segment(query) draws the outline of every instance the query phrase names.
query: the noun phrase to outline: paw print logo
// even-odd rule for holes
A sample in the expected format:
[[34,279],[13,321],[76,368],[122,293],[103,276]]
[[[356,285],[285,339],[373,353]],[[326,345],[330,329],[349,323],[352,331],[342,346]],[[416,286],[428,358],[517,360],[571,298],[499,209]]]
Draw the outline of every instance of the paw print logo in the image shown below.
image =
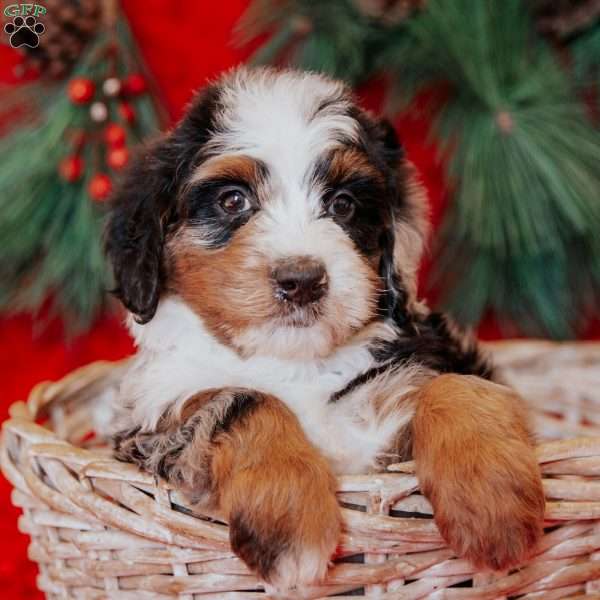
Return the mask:
[[3,30],[10,36],[9,41],[10,45],[14,48],[18,48],[23,46],[27,46],[31,48],[36,48],[39,44],[39,37],[45,30],[44,25],[31,15],[25,18],[18,16],[14,18],[12,22],[6,23]]

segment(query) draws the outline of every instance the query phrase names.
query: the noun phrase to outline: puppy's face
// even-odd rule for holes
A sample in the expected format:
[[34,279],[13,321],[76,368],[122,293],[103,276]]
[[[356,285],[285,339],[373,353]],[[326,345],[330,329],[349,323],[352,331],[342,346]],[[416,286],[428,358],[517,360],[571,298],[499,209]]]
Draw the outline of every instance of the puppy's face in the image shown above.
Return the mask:
[[324,357],[375,318],[403,309],[414,290],[414,273],[422,245],[422,207],[415,193],[411,193],[400,149],[390,128],[378,123],[354,106],[344,85],[313,74],[264,70],[232,73],[198,97],[176,129],[148,151],[131,170],[120,192],[108,229],[108,244],[122,301],[142,322],[151,319],[161,294],[178,294],[201,318],[214,335],[244,355],[263,354],[292,358]]

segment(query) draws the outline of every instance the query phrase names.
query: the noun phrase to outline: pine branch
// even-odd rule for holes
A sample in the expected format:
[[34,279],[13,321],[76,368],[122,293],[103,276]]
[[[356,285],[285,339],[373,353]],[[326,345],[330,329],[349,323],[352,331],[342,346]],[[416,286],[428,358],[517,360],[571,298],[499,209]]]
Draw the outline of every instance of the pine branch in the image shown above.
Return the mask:
[[373,75],[374,65],[372,58],[387,35],[390,28],[384,21],[362,13],[358,8],[356,0],[340,0],[329,2],[314,0],[255,0],[240,21],[238,27],[238,42],[245,43],[265,33],[269,37],[250,60],[252,64],[276,64],[291,65],[305,69],[324,72],[352,83],[363,81]]
[[573,60],[573,73],[575,80],[581,88],[586,89],[586,88],[595,87],[596,93],[600,93],[600,26],[597,26],[571,39],[568,46]]
[[[600,174],[597,168],[600,139],[589,123],[566,75],[545,43],[531,34],[532,24],[519,0],[511,0],[501,3],[466,0],[430,0],[427,11],[410,21],[405,34],[387,47],[380,63],[393,81],[393,93],[408,105],[420,91],[444,82],[450,91],[449,100],[433,115],[432,130],[439,142],[441,152],[450,156],[447,162],[448,175],[456,191],[438,247],[438,281],[446,291],[447,306],[465,323],[476,323],[491,307],[506,319],[520,322],[528,331],[569,338],[580,323],[584,304],[599,287],[598,248],[593,242],[600,227]],[[574,271],[580,285],[574,285]]]
[[[23,115],[17,126],[0,140],[0,238],[2,242],[2,259],[0,263],[0,310],[7,312],[25,310],[36,311],[51,295],[54,311],[64,316],[68,327],[75,331],[86,328],[106,305],[106,291],[110,286],[109,270],[103,256],[101,239],[105,205],[91,198],[87,187],[100,168],[107,171],[106,157],[109,149],[104,145],[103,134],[106,123],[90,121],[91,105],[72,103],[66,83],[49,88],[34,84],[15,93],[15,97],[39,109]],[[73,78],[97,78],[100,87],[109,75],[119,79],[130,73],[131,64],[138,68],[133,40],[125,22],[118,22],[116,31],[101,32],[79,61],[73,72]],[[158,113],[151,97],[147,94],[128,99],[136,118],[128,126],[128,141],[135,143],[158,129]],[[72,140],[83,132],[91,141],[83,145],[81,159],[87,167],[79,178],[68,181],[59,172],[60,162],[74,151]],[[108,119],[125,119],[117,115],[116,103],[107,103]],[[114,54],[114,35],[126,52]]]

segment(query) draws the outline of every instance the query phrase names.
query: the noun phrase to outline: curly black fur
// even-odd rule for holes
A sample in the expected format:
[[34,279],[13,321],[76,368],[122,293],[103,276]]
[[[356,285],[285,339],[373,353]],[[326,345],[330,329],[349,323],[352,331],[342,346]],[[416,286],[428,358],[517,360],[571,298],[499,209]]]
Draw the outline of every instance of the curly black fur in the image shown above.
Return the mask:
[[191,109],[174,130],[143,150],[126,175],[120,188],[116,191],[112,209],[105,231],[105,250],[112,264],[116,286],[113,292],[136,317],[138,322],[146,323],[154,316],[160,295],[165,286],[166,278],[163,251],[165,236],[170,226],[177,222],[181,210],[176,201],[180,188],[192,169],[202,161],[201,150],[209,137],[214,123],[214,114],[219,102],[219,90],[215,87],[208,87],[193,101]]
[[396,320],[398,335],[391,340],[376,340],[371,349],[372,355],[380,364],[360,374],[331,396],[330,401],[335,402],[355,389],[389,370],[408,363],[417,363],[440,374],[453,373],[477,376],[491,380],[494,376],[493,366],[486,356],[482,353],[476,341],[472,339],[450,322],[449,317],[439,313],[431,313],[425,317],[419,317],[406,313],[401,315],[401,320]]

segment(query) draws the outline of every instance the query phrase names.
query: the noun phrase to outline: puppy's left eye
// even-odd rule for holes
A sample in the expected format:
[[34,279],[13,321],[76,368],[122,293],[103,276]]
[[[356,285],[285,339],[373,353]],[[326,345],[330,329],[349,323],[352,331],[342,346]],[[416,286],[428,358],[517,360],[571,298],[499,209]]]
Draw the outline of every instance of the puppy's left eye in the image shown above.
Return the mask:
[[251,204],[245,192],[240,189],[230,189],[223,192],[219,197],[218,203],[224,212],[233,215],[243,213],[251,208]]
[[328,214],[340,220],[349,221],[353,215],[355,210],[355,199],[349,192],[339,192],[330,199],[328,206]]

